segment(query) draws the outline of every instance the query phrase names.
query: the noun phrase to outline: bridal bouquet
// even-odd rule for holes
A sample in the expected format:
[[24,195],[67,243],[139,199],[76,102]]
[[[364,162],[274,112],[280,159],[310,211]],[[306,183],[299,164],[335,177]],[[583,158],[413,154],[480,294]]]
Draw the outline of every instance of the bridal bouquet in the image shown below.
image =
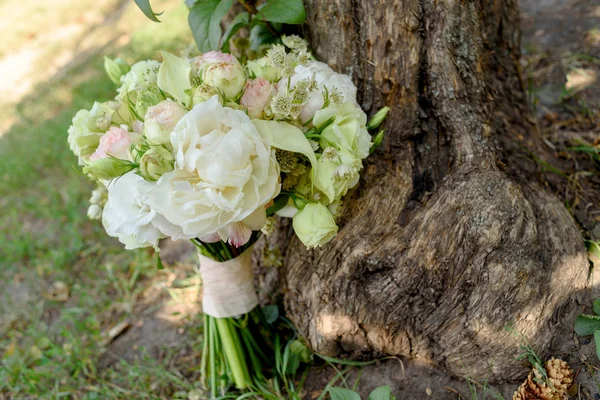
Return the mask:
[[243,61],[230,54],[212,51],[188,59],[162,52],[162,62],[148,60],[129,65],[119,59],[105,61],[110,78],[120,85],[113,100],[94,103],[90,110],[80,110],[74,117],[68,132],[68,142],[84,172],[99,184],[93,192],[88,216],[101,220],[107,233],[117,238],[129,249],[151,246],[157,250],[160,238],[190,239],[198,246],[204,291],[205,334],[202,371],[214,398],[218,387],[225,388],[231,383],[241,390],[253,384],[273,362],[269,329],[258,303],[253,283],[251,248],[263,232],[270,232],[273,214],[293,218],[294,232],[308,248],[324,245],[335,237],[338,227],[335,222],[344,195],[359,182],[359,172],[374,143],[368,130],[378,128],[388,110],[382,110],[367,125],[367,117],[357,104],[355,87],[348,76],[337,73],[323,63],[312,60],[305,41],[296,36],[289,36],[268,48],[262,57]]

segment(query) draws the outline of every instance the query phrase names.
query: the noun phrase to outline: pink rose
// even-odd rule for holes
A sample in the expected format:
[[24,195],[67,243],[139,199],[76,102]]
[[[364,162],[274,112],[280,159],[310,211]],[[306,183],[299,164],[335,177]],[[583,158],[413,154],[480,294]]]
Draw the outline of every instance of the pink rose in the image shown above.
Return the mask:
[[230,54],[223,53],[216,51],[211,51],[206,53],[205,53],[192,59],[192,63],[199,68],[202,66],[218,63],[226,63],[230,64],[239,63],[239,62],[235,57]]
[[251,118],[260,118],[263,114],[265,108],[268,104],[275,92],[272,84],[264,77],[260,77],[253,80],[248,81],[245,86],[245,91],[240,101],[243,106],[247,108],[248,114]]
[[137,135],[127,131],[126,126],[122,125],[121,127],[112,126],[100,139],[100,143],[97,149],[90,157],[90,161],[95,161],[107,157],[110,155],[116,158],[126,160],[130,159],[129,152],[132,143]]

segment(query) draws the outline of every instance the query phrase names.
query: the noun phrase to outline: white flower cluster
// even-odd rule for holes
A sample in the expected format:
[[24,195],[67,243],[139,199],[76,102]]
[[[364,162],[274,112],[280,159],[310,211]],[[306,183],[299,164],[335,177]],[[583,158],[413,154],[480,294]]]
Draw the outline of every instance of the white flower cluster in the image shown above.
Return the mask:
[[101,185],[93,194],[88,214],[90,218],[101,219],[108,234],[117,237],[129,249],[146,246],[156,246],[162,237],[197,239],[206,242],[225,241],[236,247],[244,245],[254,232],[265,228],[268,210],[270,215],[275,211],[294,218],[293,226],[300,239],[309,247],[319,246],[331,240],[337,232],[335,217],[339,212],[342,196],[358,182],[363,159],[368,155],[372,142],[366,127],[366,116],[356,103],[356,89],[349,77],[335,72],[324,63],[311,61],[305,41],[295,36],[282,38],[283,45],[274,45],[263,58],[242,63],[230,54],[210,52],[188,60],[163,52],[163,62],[143,61],[128,67],[122,60],[106,63],[111,79],[121,82],[116,99],[77,112],[69,131],[69,144],[86,173]]

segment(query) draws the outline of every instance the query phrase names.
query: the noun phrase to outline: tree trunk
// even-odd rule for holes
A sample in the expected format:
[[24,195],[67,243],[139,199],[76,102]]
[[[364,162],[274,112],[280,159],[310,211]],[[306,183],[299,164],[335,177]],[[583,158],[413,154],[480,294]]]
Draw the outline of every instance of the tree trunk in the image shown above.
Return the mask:
[[306,0],[308,18],[306,34],[317,58],[352,77],[359,90],[359,102],[369,114],[386,105],[391,107],[384,144],[366,165],[359,187],[348,196],[339,234],[333,242],[316,251],[308,251],[294,238],[285,252],[286,307],[289,316],[315,351],[333,356],[359,358],[395,355],[421,359],[446,369],[451,374],[502,381],[517,378],[528,370],[515,360],[520,341],[504,328],[508,326],[528,337],[534,349],[545,353],[553,343],[571,335],[573,320],[564,316],[574,311],[574,294],[585,288],[589,265],[578,228],[562,204],[533,181],[536,166],[516,154],[522,146],[535,147],[538,139],[528,113],[519,74],[519,21],[516,0],[338,0],[332,1]]

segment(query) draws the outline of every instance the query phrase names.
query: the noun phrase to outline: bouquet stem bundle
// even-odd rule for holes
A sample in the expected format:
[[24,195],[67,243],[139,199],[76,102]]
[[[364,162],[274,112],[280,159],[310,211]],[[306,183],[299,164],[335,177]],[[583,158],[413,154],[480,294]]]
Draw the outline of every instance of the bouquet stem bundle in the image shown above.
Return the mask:
[[[216,398],[218,394],[223,395],[232,384],[238,389],[247,389],[264,380],[263,371],[270,368],[273,363],[272,347],[270,343],[271,333],[265,317],[260,307],[256,306],[249,312],[238,317],[219,318],[205,313],[204,318],[204,345],[201,363],[201,378],[203,382],[210,390],[211,398]],[[251,248],[260,235],[255,231],[249,242],[241,247],[237,248],[221,241],[214,243],[206,243],[199,240],[193,240],[202,256],[223,263],[234,259]]]

